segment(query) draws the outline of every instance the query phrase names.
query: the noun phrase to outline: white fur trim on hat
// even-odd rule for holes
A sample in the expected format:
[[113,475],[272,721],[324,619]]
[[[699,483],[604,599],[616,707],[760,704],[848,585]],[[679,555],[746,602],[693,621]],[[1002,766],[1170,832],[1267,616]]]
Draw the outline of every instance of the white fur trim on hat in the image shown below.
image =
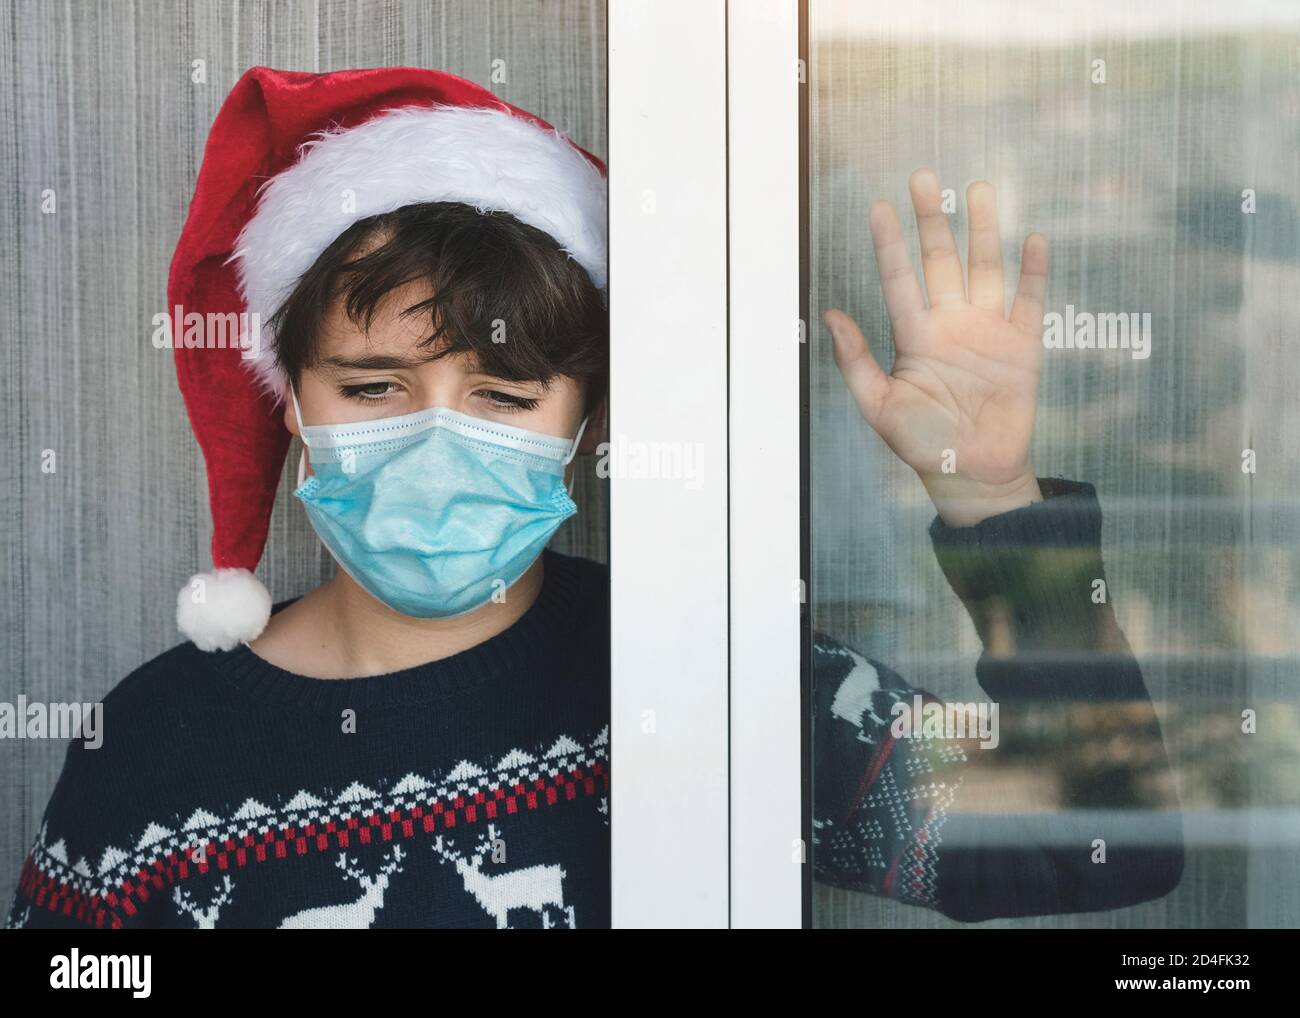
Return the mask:
[[229,650],[242,643],[256,638],[265,628],[271,613],[271,597],[264,585],[248,570],[236,568],[220,568],[213,571],[195,574],[177,596],[177,623],[180,631],[202,651]]
[[598,289],[606,287],[606,186],[601,172],[556,130],[548,130],[503,109],[429,105],[397,108],[355,127],[320,134],[304,144],[300,159],[265,184],[258,209],[240,233],[233,256],[248,313],[254,314],[262,332],[248,361],[264,390],[281,398],[286,379],[276,360],[268,320],[292,292],[300,277],[342,232],[359,220],[417,203],[455,200],[485,211],[502,211],[547,233],[587,271]]

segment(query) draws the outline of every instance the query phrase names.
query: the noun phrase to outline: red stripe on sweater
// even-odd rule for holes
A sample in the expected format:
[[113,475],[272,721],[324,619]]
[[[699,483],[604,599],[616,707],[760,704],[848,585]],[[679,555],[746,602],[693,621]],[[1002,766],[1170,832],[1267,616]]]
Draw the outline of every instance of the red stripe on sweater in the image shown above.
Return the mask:
[[215,851],[213,842],[192,847],[190,856],[172,852],[133,874],[104,896],[89,895],[41,869],[30,853],[20,873],[19,891],[37,907],[57,912],[98,928],[123,928],[123,916],[132,917],[151,896],[150,888],[169,891],[194,874],[208,874],[214,861],[218,870],[229,870],[232,858],[237,868],[268,860],[267,845],[274,844],[274,858],[286,858],[290,844],[296,856],[331,850],[329,838],[333,837],[336,847],[346,849],[353,830],[362,843],[370,844],[376,827],[383,842],[392,841],[395,829],[403,839],[433,832],[441,816],[443,829],[456,827],[458,815],[471,824],[479,821],[479,804],[489,820],[497,815],[499,802],[504,799],[508,815],[518,812],[521,798],[529,811],[539,809],[539,792],[548,806],[577,798],[579,787],[586,796],[609,791],[609,767],[598,761],[587,775],[581,767],[535,779],[531,791],[525,783],[475,793],[472,803],[459,794],[448,802],[436,800],[404,810],[390,810],[300,826],[290,825],[258,835],[249,832],[240,839],[226,838]]

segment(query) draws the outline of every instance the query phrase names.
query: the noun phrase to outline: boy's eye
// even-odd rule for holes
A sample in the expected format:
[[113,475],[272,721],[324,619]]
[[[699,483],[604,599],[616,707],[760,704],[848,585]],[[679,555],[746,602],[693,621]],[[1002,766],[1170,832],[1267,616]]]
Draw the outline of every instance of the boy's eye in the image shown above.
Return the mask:
[[340,387],[340,393],[347,398],[363,401],[381,401],[396,392],[397,386],[390,382],[383,381],[356,385],[345,385]]
[[475,394],[482,397],[498,411],[511,412],[523,410],[527,411],[535,409],[539,404],[539,399],[520,396],[495,390],[480,390]]

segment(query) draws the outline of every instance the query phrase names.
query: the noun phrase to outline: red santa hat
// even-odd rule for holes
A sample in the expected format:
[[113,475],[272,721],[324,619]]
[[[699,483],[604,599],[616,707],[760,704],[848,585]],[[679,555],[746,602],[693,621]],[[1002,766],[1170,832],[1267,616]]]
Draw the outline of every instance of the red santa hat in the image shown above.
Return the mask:
[[[549,234],[604,292],[606,285],[606,196],[604,164],[539,118],[456,76],[431,70],[392,68],[312,74],[257,67],[243,75],[224,102],[212,126],[188,216],[169,270],[168,296],[179,385],[206,464],[213,526],[212,571],[195,575],[177,595],[177,625],[201,650],[229,649],[260,634],[269,618],[272,599],[253,573],[261,556],[290,438],[280,408],[286,382],[268,322],[303,274],[336,237],[356,221],[415,203],[452,201],[509,214]],[[225,326],[238,322],[238,341]]]

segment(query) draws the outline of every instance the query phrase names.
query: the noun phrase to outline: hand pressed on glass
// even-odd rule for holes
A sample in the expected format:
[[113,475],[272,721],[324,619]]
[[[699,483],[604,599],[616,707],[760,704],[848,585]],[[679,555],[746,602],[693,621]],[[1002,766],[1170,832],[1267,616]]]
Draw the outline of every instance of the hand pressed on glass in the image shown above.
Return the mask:
[[1029,233],[1023,244],[1019,283],[1009,316],[1006,311],[995,189],[988,182],[974,182],[967,190],[970,226],[968,270],[964,275],[953,232],[943,211],[938,176],[924,167],[914,172],[908,182],[917,219],[928,303],[917,278],[895,209],[886,201],[875,202],[869,214],[878,271],[895,340],[896,357],[890,374],[880,368],[856,322],[840,309],[829,309],[822,317],[832,334],[835,359],[864,418],[903,461],[917,472],[947,526],[964,526],[1043,499],[1029,458],[1042,356],[1041,331],[1048,267],[1048,243],[1040,233]]

